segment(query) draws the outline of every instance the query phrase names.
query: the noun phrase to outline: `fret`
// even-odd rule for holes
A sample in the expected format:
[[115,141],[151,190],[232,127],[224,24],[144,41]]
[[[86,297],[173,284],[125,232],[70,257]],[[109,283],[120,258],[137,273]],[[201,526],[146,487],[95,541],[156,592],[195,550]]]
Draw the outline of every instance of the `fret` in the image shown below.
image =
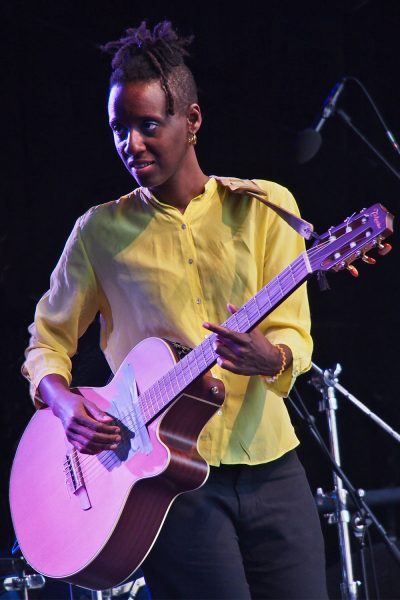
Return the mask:
[[174,396],[169,376],[168,375],[168,371],[167,373],[163,375],[163,380],[164,384],[165,392],[166,397],[169,399],[173,398]]
[[213,342],[216,338],[215,334],[211,334],[201,343],[200,348],[201,348],[205,363],[207,366],[211,366],[212,362],[216,361],[216,356],[212,346]]
[[248,318],[246,305],[244,305],[240,311],[238,315],[238,320],[240,324],[240,330],[241,332],[245,332],[248,328],[250,324]]
[[144,407],[143,411],[146,417],[146,420],[148,420],[153,416],[155,412],[153,409],[153,405],[151,397],[151,388],[148,388],[140,397],[141,399]]
[[267,305],[269,307],[268,308],[272,308],[272,304],[267,288],[263,288],[257,295],[257,300],[259,300],[260,311],[263,316],[265,316],[267,312]]
[[187,359],[191,375],[193,378],[193,374],[196,377],[200,374],[202,370],[200,368],[198,362],[197,354],[198,354],[195,349],[194,351],[190,353],[187,355]]
[[160,404],[160,400],[162,400],[162,395],[161,382],[162,378],[156,381],[156,390],[155,388],[156,395],[156,405],[157,409],[161,408],[163,405],[162,401]]
[[281,291],[279,281],[274,281],[271,285],[271,289],[270,298],[273,305],[277,304],[279,300],[283,298],[283,295]]
[[190,383],[191,383],[190,378],[187,378],[185,371],[187,370],[186,361],[187,363],[187,358],[186,356],[178,363],[180,367],[180,371],[183,379],[183,381],[186,385]]
[[208,368],[209,364],[204,353],[204,348],[205,344],[203,342],[195,351],[198,364],[202,366],[201,367],[199,366],[199,371],[202,372],[206,370]]
[[192,383],[193,379],[192,374],[190,368],[189,354],[187,354],[184,359],[183,358],[184,362],[182,369],[183,376],[187,385],[187,383]]
[[[176,396],[179,389],[179,386],[177,386],[177,380],[176,375],[175,368],[172,369],[166,373],[166,377],[168,377],[171,391],[171,396],[174,397]],[[173,379],[174,374],[175,375],[175,379]]]
[[287,268],[278,277],[278,279],[282,287],[282,289],[284,293],[285,294],[290,291],[290,290],[293,286],[292,276],[291,269]]
[[289,265],[288,271],[291,277],[292,283],[295,284],[297,283],[294,272],[294,267],[291,266],[293,265]]
[[285,292],[285,287],[283,273],[281,273],[276,277],[276,281],[279,287],[279,292],[281,296],[284,296]]
[[251,318],[250,320],[252,324],[253,323],[256,322],[261,316],[259,309],[257,304],[256,297],[253,297],[247,304],[248,308],[248,312]]
[[174,389],[176,393],[176,396],[180,389],[180,382],[178,377],[176,365],[174,368],[169,371],[171,378],[171,380],[173,375],[175,379],[174,384]]

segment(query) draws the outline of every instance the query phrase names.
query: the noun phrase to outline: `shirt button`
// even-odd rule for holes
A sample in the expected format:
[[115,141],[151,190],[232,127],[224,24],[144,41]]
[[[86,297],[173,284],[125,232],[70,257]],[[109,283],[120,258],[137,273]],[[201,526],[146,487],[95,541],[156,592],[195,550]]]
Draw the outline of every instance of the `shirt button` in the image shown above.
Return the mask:
[[193,264],[193,259],[191,258],[189,258],[188,261],[189,264]]
[[181,229],[184,229],[182,230],[186,229],[186,225],[184,222],[181,226]]
[[201,304],[202,302],[201,298],[197,298],[196,301],[197,304]]
[[217,413],[218,416],[222,416],[222,410],[218,410]]

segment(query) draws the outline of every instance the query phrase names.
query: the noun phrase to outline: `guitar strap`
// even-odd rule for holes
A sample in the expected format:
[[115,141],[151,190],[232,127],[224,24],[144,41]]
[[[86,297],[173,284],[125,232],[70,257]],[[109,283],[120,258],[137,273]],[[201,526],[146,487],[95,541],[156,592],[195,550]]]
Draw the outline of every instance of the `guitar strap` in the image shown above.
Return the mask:
[[268,198],[268,193],[261,188],[252,180],[227,177],[211,176],[215,179],[223,186],[229,189],[231,192],[241,194],[246,194],[254,197],[273,210],[283,219],[296,231],[303,237],[308,240],[312,237],[314,228],[312,224],[272,202]]

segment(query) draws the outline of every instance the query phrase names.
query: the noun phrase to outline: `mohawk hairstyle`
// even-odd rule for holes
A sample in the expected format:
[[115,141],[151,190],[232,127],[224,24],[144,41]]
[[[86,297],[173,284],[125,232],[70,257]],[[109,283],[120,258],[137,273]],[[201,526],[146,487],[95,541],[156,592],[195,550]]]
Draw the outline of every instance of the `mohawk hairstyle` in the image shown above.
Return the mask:
[[197,101],[197,87],[192,73],[184,62],[184,58],[189,55],[187,48],[192,41],[193,37],[179,37],[169,21],[163,21],[154,26],[153,31],[148,28],[144,20],[138,28],[129,28],[119,40],[107,42],[101,49],[113,55],[112,64],[112,73],[110,79],[110,86],[121,83],[158,80],[165,94],[167,103],[167,113],[171,115],[175,114],[175,109],[183,110],[190,104]]

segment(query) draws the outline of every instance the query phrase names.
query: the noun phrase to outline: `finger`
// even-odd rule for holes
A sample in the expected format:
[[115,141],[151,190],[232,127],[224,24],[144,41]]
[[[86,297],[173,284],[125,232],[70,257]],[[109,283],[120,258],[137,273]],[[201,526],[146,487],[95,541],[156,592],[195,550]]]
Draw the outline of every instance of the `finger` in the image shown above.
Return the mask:
[[225,339],[233,341],[238,344],[241,345],[246,342],[243,338],[243,334],[236,332],[222,326],[214,324],[207,322],[203,322],[202,326],[206,329],[215,333],[223,340]]
[[70,440],[73,445],[81,454],[88,455],[95,455],[105,451],[112,451],[116,449],[117,445],[113,447],[97,447],[93,445],[89,444],[85,442],[81,442],[77,440]]
[[84,415],[77,415],[73,422],[98,433],[111,435],[116,434],[120,432],[120,428],[118,426],[109,424],[102,423],[90,417],[90,415],[87,416],[83,414]]
[[234,314],[238,309],[236,305],[229,303],[227,304],[227,308],[230,313],[230,314]]
[[113,417],[109,415],[102,410],[93,403],[89,401],[85,401],[84,405],[88,413],[96,420],[103,422],[108,422],[113,421]]
[[236,374],[243,374],[243,370],[231,361],[227,359],[220,357],[217,358],[217,363],[221,368],[229,371]]
[[82,436],[81,435],[73,434],[75,435],[68,434],[67,438],[70,443],[80,452],[84,454],[95,454],[96,452],[90,446],[90,442]]
[[116,433],[109,434],[96,431],[84,425],[76,423],[71,423],[68,429],[68,433],[79,437],[83,440],[99,444],[111,445],[115,443],[119,443],[121,440],[121,436]]
[[84,405],[86,410],[89,415],[93,417],[96,423],[101,422],[102,425],[100,429],[97,424],[96,430],[101,431],[112,433],[115,432],[120,433],[120,428],[115,425],[113,416],[109,415],[98,407],[97,405],[87,400]]
[[117,449],[118,445],[117,443],[111,444],[98,444],[87,440],[81,437],[70,437],[69,440],[73,445],[76,448],[82,453],[87,454],[97,454],[101,452],[108,451],[112,451]]
[[86,449],[95,454],[106,451],[112,451],[117,449],[118,447],[118,443],[108,444],[102,444],[92,441],[86,444]]
[[119,426],[115,425],[113,417],[109,415],[96,406],[94,403],[88,400],[83,400],[79,412],[76,416],[77,422],[96,431],[109,434],[118,433],[120,432]]
[[234,362],[237,361],[238,357],[235,353],[233,349],[226,345],[216,342],[213,346],[214,350],[217,354],[219,356],[223,358],[226,358]]

